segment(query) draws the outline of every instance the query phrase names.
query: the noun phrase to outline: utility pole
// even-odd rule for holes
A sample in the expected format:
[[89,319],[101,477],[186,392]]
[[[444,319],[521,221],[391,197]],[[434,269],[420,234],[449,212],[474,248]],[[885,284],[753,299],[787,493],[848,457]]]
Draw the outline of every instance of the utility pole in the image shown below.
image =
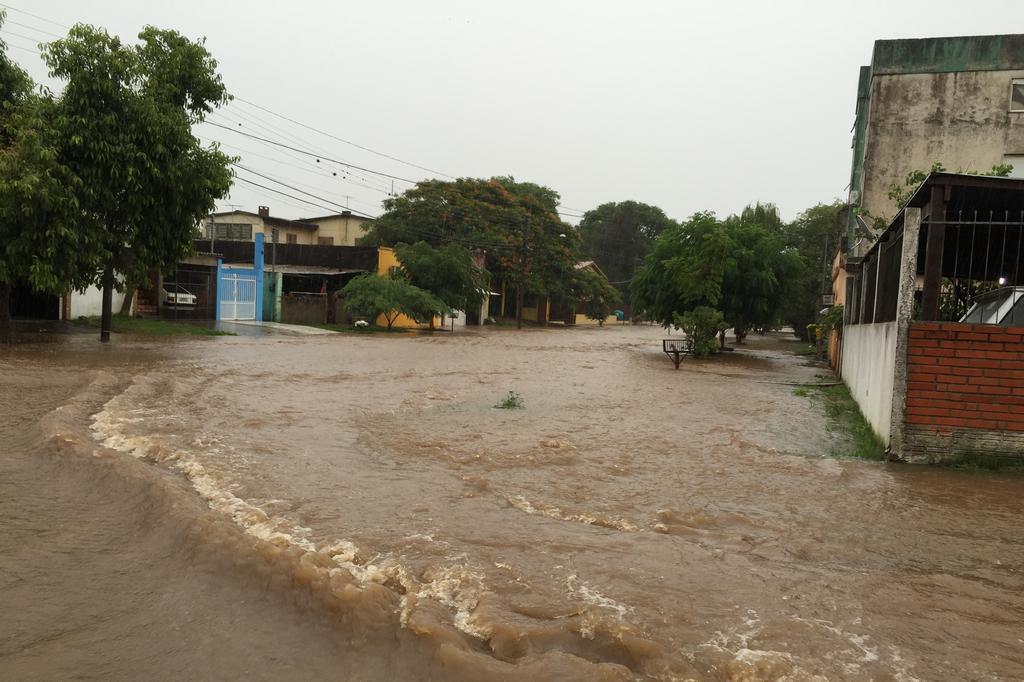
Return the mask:
[[519,248],[519,279],[516,290],[516,309],[517,329],[522,329],[522,316],[524,297],[525,280],[527,271],[527,260],[528,248],[527,239],[526,220],[524,219],[522,225],[522,241]]

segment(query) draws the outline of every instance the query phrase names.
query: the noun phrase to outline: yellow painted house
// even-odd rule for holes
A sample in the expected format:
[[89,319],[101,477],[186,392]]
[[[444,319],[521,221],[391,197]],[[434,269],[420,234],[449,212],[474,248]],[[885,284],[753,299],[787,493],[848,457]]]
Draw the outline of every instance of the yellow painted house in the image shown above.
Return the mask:
[[[400,269],[401,264],[392,247],[378,247],[378,266],[377,275],[385,277],[390,277]],[[401,313],[391,326],[395,328],[432,328],[430,323],[419,323]],[[434,316],[433,327],[442,327],[446,321],[439,316]],[[383,314],[376,319],[377,326],[387,326],[387,321]],[[465,324],[463,315],[461,327]]]
[[[575,305],[560,306],[552,302],[550,298],[526,298],[523,309],[523,320],[543,324],[579,325],[584,326],[590,325],[597,326],[600,321],[589,318],[583,313],[576,312]],[[574,267],[577,271],[587,270],[591,271],[603,278],[608,279],[593,260],[577,262]],[[604,323],[616,322],[618,318],[612,315],[604,319]]]
[[[499,296],[498,292],[482,291],[483,298],[479,310],[474,310],[468,317],[465,311],[454,311],[455,317],[447,317],[435,316],[433,324],[427,323],[420,324],[404,315],[400,315],[391,326],[403,328],[441,328],[464,327],[468,325],[482,325],[484,320],[487,316],[491,297]],[[392,247],[378,247],[378,265],[377,274],[381,276],[392,276],[402,266]],[[380,326],[386,326],[386,320],[382,314],[375,323]],[[483,253],[478,255],[478,265],[483,266]]]

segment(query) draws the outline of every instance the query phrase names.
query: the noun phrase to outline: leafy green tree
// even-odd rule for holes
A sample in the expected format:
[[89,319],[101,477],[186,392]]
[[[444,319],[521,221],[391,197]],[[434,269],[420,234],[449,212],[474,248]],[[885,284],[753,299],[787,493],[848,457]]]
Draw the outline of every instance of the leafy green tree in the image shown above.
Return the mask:
[[192,126],[229,99],[213,59],[201,41],[193,42],[173,31],[147,27],[140,33],[138,45],[127,45],[101,29],[80,24],[73,27],[66,38],[49,43],[42,51],[51,76],[65,81],[55,102],[53,118],[59,157],[82,183],[78,201],[82,213],[101,224],[104,237],[95,249],[99,266],[93,280],[103,288],[102,340],[109,340],[112,291],[141,284],[151,271],[168,271],[190,252],[195,225],[214,208],[215,200],[226,195],[231,186],[230,159],[215,148],[203,147],[192,133]]
[[582,308],[585,315],[590,319],[596,320],[601,327],[605,321],[622,301],[622,296],[618,289],[609,283],[607,278],[589,269],[582,269],[577,271],[577,279],[575,287],[575,295],[576,301]]
[[395,246],[395,252],[410,283],[433,294],[453,310],[470,311],[480,306],[488,283],[487,273],[477,265],[477,260],[472,251],[458,244],[450,243],[444,246],[433,247],[423,240],[412,244],[401,243]]
[[792,289],[794,281],[803,269],[803,262],[795,251],[786,248],[780,223],[769,222],[768,226],[748,220],[763,220],[764,216],[749,212],[746,219],[735,215],[724,222],[723,227],[731,244],[731,253],[722,280],[722,295],[718,306],[734,331],[737,342],[742,343],[749,330],[764,331],[781,325],[781,311]]
[[[5,44],[0,40],[0,208],[0,342],[9,342],[11,337],[10,300],[12,285],[20,284],[39,292],[60,296],[70,287],[85,287],[94,266],[91,257],[96,226],[78,212],[76,194],[82,189],[79,180],[58,158],[54,146],[51,109],[47,100],[32,91],[32,83],[27,74],[8,57]],[[6,16],[0,10],[0,26]]]
[[345,308],[353,315],[375,319],[381,315],[385,317],[389,331],[400,315],[404,315],[419,323],[431,321],[435,315],[444,315],[449,309],[445,303],[429,292],[414,286],[403,278],[393,278],[370,274],[354,278],[342,290]]
[[722,313],[716,309],[706,306],[699,306],[691,310],[676,315],[674,319],[674,325],[685,333],[687,349],[696,357],[705,357],[716,351],[715,337],[724,331],[728,326]]
[[656,321],[666,328],[674,323],[676,315],[699,306],[717,307],[722,297],[722,282],[726,271],[731,265],[733,245],[721,224],[711,212],[696,213],[688,220],[665,230],[652,244],[649,252],[630,285],[634,311],[644,318]]
[[[594,260],[612,283],[628,283],[647,254],[654,240],[663,232],[677,223],[667,217],[660,208],[635,201],[605,203],[585,213],[579,225],[581,241],[581,252],[584,256]],[[622,284],[621,289],[628,292],[628,287]]]
[[771,232],[782,232],[785,226],[780,214],[778,208],[775,204],[768,202],[764,203],[756,202],[745,207],[738,216],[738,220],[742,223],[748,225],[755,224],[760,226]]
[[785,323],[791,326],[798,337],[807,340],[807,326],[816,320],[823,304],[821,295],[831,291],[831,262],[842,242],[849,208],[844,202],[837,201],[830,204],[819,204],[804,211],[785,227],[786,246],[800,255],[801,268],[791,276],[792,288],[782,308],[782,317]]
[[669,228],[656,240],[632,284],[634,304],[646,318],[655,320],[667,327],[676,322],[677,316],[702,306],[719,310],[728,324],[733,327],[740,343],[750,329],[771,328],[780,318],[780,310],[786,298],[793,276],[800,268],[799,256],[785,247],[782,233],[734,216],[723,222],[710,213],[698,213],[677,228]]
[[423,241],[434,247],[456,244],[468,249],[486,251],[486,268],[497,281],[516,290],[517,308],[521,313],[523,296],[527,294],[567,299],[571,291],[578,238],[575,231],[558,218],[557,209],[558,195],[552,190],[532,183],[518,182],[508,176],[486,180],[465,178],[452,181],[426,180],[404,193],[385,202],[385,213],[375,222],[362,243],[373,245],[391,245]]

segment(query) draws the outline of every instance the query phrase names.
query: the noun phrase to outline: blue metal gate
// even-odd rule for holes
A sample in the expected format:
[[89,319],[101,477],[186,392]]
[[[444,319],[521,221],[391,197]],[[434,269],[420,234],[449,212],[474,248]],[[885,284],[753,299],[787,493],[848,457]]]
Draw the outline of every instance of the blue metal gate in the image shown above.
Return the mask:
[[256,277],[250,274],[251,271],[243,274],[224,272],[220,281],[220,320],[257,320],[257,284]]

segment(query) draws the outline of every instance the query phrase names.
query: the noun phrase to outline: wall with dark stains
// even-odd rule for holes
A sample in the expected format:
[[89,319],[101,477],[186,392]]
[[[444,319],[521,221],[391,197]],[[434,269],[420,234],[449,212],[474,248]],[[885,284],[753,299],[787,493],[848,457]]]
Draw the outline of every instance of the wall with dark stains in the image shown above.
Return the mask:
[[986,171],[1003,162],[1005,155],[1024,153],[1024,113],[1009,112],[1012,79],[1024,77],[1024,69],[1012,71],[984,71],[875,75],[871,83],[869,120],[867,125],[861,204],[871,215],[892,218],[898,209],[888,195],[892,183],[903,185],[907,172],[917,169],[927,170],[936,162],[941,162],[949,172]]

